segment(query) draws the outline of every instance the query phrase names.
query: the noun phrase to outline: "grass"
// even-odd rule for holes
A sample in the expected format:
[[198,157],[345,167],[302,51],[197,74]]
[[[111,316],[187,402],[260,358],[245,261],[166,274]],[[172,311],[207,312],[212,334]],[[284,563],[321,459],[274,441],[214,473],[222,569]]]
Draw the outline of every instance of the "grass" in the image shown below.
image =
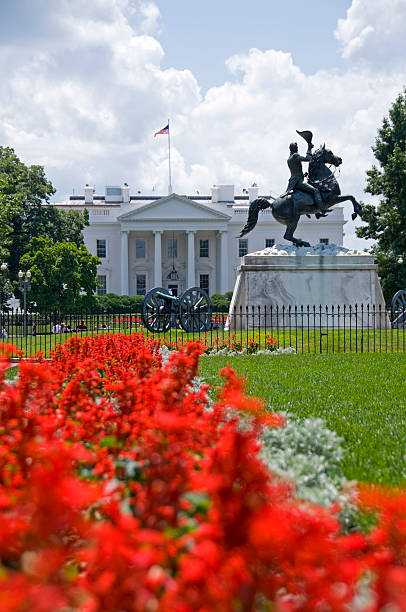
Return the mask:
[[392,485],[406,485],[406,356],[399,354],[370,354],[254,356],[220,357],[208,357],[201,359],[201,374],[213,387],[219,384],[218,371],[228,363],[248,380],[248,393],[263,398],[272,410],[286,411],[301,417],[322,417],[326,422],[328,427],[344,438],[345,457],[341,465],[347,479]]
[[[256,340],[262,349],[265,345],[267,335],[277,340],[279,346],[284,347],[293,346],[297,352],[309,354],[330,353],[379,352],[379,353],[406,352],[406,330],[379,329],[375,330],[361,329],[346,330],[306,329],[278,329],[257,331],[251,330],[239,330],[235,331],[213,330],[206,333],[187,333],[180,329],[171,329],[166,333],[152,334],[140,325],[111,328],[107,333],[115,333],[119,332],[127,334],[137,331],[156,338],[164,338],[171,342],[177,342],[182,343],[188,340],[200,340],[209,345],[231,341],[240,343],[244,345],[251,339]],[[74,334],[72,332],[61,334],[39,334],[35,336],[10,335],[8,341],[14,344],[28,356],[34,355],[39,351],[43,351],[47,357],[50,349],[56,344],[62,343]],[[92,335],[106,333],[105,330],[100,329],[84,332],[78,332],[78,336]]]
[[[12,344],[24,352],[23,356],[31,357],[36,355],[40,351],[44,353],[47,358],[51,350],[60,343],[63,344],[69,338],[75,335],[74,333],[62,333],[60,334],[41,334],[34,336],[9,336],[6,342]],[[94,335],[103,333],[103,331],[78,332],[77,336],[82,337],[89,335],[94,336]],[[122,333],[129,333],[129,330],[121,330]]]

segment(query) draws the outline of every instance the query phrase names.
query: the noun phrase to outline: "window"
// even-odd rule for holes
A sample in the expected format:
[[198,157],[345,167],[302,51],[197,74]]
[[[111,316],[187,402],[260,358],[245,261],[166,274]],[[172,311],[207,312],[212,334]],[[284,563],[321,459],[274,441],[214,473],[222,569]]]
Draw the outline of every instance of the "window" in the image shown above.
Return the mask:
[[329,243],[329,239],[327,238],[320,238],[320,244],[328,245]]
[[136,239],[136,258],[138,259],[145,258],[146,254],[146,245],[145,240],[140,239]]
[[248,239],[239,239],[239,253],[238,251],[239,257],[241,257],[245,256],[248,252]]
[[168,289],[173,296],[178,296],[178,285],[176,284],[169,284],[168,287]]
[[207,239],[202,239],[204,240],[200,240],[200,257],[209,257],[209,240]]
[[271,238],[267,238],[269,239],[265,239],[265,248],[270,248],[274,246],[275,244],[275,240]]
[[177,258],[177,239],[168,239],[168,258]]
[[206,290],[204,291],[209,292],[209,274],[200,274],[200,288]]
[[107,251],[106,244],[106,240],[102,239],[98,239],[96,242],[96,253],[97,257],[102,258],[106,258],[106,249]]
[[145,295],[146,293],[146,275],[144,274],[137,274],[136,277],[136,294],[139,295]]
[[96,292],[97,296],[101,296],[106,295],[107,291],[107,288],[106,275],[97,275],[97,280],[98,286]]

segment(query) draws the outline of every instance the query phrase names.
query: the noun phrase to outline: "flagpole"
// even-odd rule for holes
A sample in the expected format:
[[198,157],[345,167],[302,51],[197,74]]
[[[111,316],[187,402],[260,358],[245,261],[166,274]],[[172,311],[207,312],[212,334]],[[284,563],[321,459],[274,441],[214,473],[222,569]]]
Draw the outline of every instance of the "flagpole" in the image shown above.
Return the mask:
[[171,174],[171,166],[170,147],[170,137],[169,118],[168,121],[168,151],[169,171],[169,176],[168,195],[170,195],[173,191],[172,192]]

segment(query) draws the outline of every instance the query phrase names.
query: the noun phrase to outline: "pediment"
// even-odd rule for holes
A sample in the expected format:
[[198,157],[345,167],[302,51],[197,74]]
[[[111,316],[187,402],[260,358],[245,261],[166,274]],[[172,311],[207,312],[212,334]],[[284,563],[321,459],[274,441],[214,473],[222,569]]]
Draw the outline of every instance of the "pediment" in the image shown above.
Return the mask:
[[208,205],[198,202],[177,194],[172,194],[163,198],[145,204],[123,214],[118,217],[119,222],[126,221],[177,220],[185,221],[190,220],[215,220],[228,221],[231,217],[231,215],[215,209]]

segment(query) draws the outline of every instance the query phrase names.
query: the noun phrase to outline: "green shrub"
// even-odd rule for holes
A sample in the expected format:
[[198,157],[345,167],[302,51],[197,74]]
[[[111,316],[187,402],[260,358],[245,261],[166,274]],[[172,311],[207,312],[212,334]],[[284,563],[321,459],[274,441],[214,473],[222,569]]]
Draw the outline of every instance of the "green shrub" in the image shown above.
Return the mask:
[[137,295],[137,296],[118,295],[113,293],[109,293],[97,297],[97,308],[109,314],[125,312],[140,312],[144,296]]

